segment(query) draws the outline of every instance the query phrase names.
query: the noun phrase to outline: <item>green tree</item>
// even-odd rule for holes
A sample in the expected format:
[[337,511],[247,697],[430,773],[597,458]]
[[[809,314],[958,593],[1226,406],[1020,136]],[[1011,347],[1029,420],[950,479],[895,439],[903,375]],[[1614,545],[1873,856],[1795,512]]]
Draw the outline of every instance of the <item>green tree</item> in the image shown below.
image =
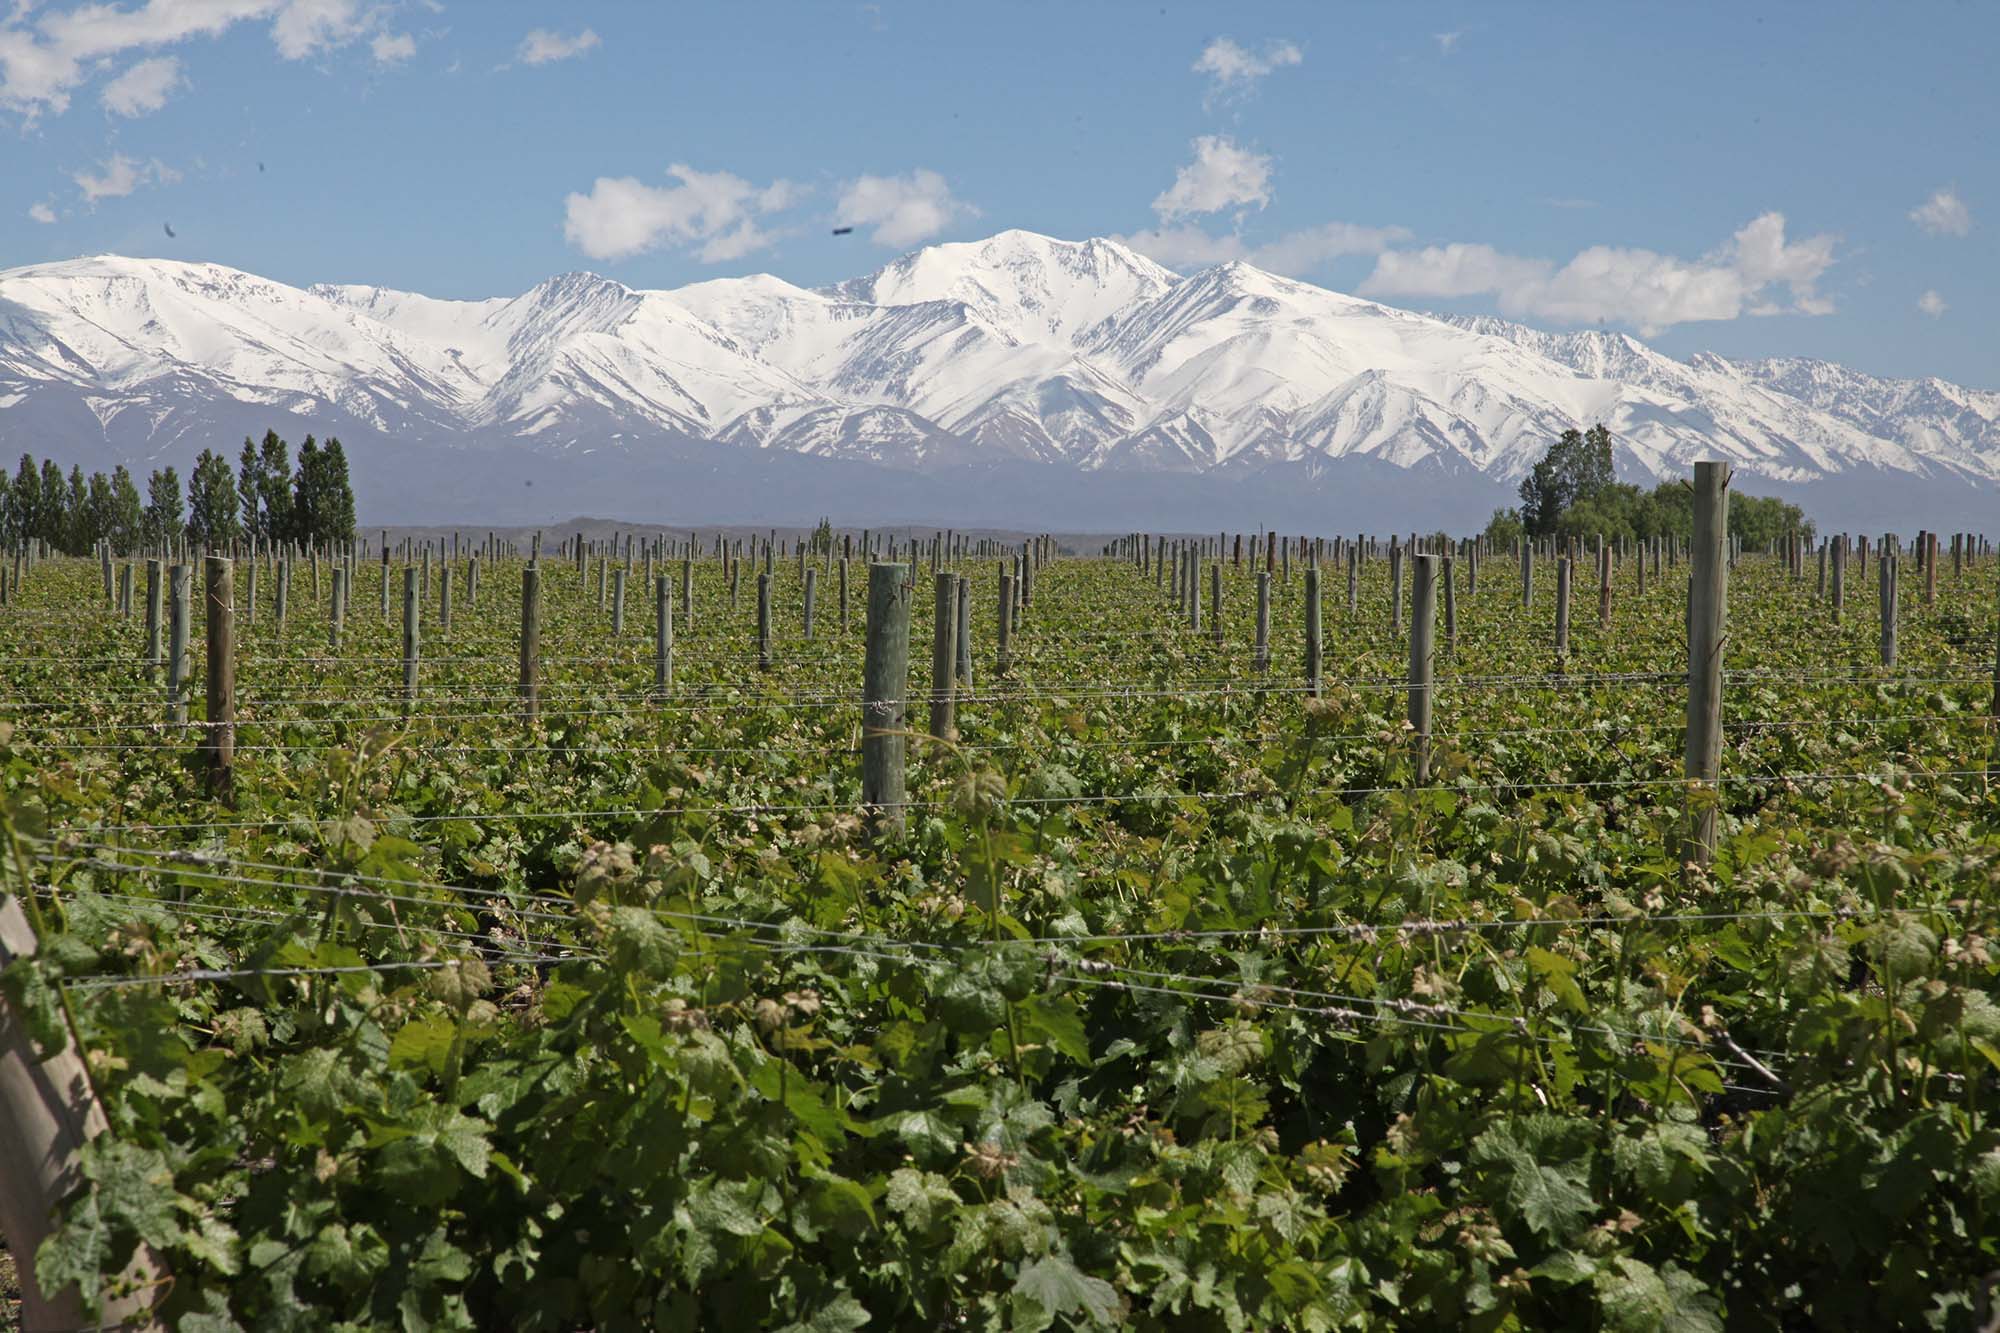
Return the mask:
[[347,543],[353,541],[356,522],[355,504],[350,481],[347,461],[340,441],[336,438],[330,438],[322,453],[323,483],[323,507],[321,540],[333,543]]
[[1520,485],[1521,519],[1527,530],[1536,537],[1556,534],[1563,513],[1572,505],[1613,484],[1615,479],[1610,432],[1601,422],[1586,432],[1569,429],[1551,446]]
[[318,542],[322,518],[324,481],[321,449],[312,435],[308,434],[300,447],[293,482],[289,523],[293,539],[306,543]]
[[42,460],[38,511],[33,535],[60,550],[65,542],[69,489],[59,464],[52,459]]
[[88,481],[79,465],[72,464],[66,488],[62,532],[62,547],[67,554],[78,555],[89,553],[94,537],[91,521]]
[[36,536],[40,512],[40,469],[32,455],[23,453],[10,493],[7,517],[7,537],[13,543],[23,543]]
[[263,535],[273,541],[291,540],[296,536],[292,520],[292,492],[293,478],[288,445],[274,430],[268,430],[260,445],[258,466],[259,504],[263,525]]
[[247,435],[240,452],[237,480],[237,492],[241,513],[241,526],[245,535],[253,537],[268,537],[262,507],[263,489],[261,475],[261,459],[256,443]]
[[184,513],[179,477],[173,467],[153,471],[149,476],[148,499],[142,521],[142,531],[145,544],[150,548],[162,547],[179,539],[184,529]]
[[115,508],[112,482],[101,472],[93,472],[88,479],[88,508],[91,544],[112,538],[115,519]]
[[239,505],[234,476],[224,455],[204,448],[188,481],[188,507],[187,530],[191,542],[212,549],[226,548],[240,533]]
[[130,472],[122,463],[115,467],[110,480],[111,500],[111,515],[107,533],[119,555],[129,555],[135,553],[143,539],[144,525],[143,503]]

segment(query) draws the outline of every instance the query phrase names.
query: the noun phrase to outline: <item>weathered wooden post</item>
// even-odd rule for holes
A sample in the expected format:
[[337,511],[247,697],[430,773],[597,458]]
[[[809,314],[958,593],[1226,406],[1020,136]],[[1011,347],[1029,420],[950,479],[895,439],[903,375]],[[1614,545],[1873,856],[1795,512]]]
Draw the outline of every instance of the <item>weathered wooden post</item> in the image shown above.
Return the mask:
[[612,570],[611,579],[611,607],[612,633],[615,638],[623,635],[625,624],[625,597],[627,573],[622,567]]
[[[14,1257],[21,1292],[20,1327],[32,1333],[90,1328],[145,1329],[156,1327],[149,1315],[171,1281],[151,1247],[141,1241],[129,1266],[114,1279],[117,1294],[106,1294],[97,1320],[84,1316],[82,1295],[74,1285],[45,1292],[36,1280],[35,1255],[61,1215],[61,1206],[85,1183],[80,1160],[85,1144],[110,1129],[85,1064],[85,1049],[56,1010],[51,1015],[64,1024],[67,1039],[60,1050],[50,1050],[33,1039],[28,1021],[0,992],[0,1236]],[[38,941],[18,898],[0,895],[0,971],[35,955]]]
[[1415,743],[1413,779],[1418,786],[1430,781],[1430,745],[1431,741],[1437,570],[1440,557],[1430,554],[1413,555],[1409,672],[1408,719],[1413,729]]
[[955,693],[953,679],[956,657],[956,613],[957,605],[956,576],[946,571],[934,574],[934,609],[929,732],[934,737],[946,740],[955,739]]
[[1846,556],[1847,545],[1844,534],[1831,541],[1831,590],[1830,601],[1832,620],[1836,626],[1842,622],[1844,603]]
[[996,624],[997,643],[996,662],[996,672],[1004,676],[1011,668],[1012,608],[1014,593],[1014,576],[1007,571],[1004,563],[999,578],[998,605]]
[[1555,637],[1556,666],[1558,671],[1566,670],[1569,647],[1570,614],[1572,586],[1572,561],[1567,555],[1558,558],[1557,574]]
[[441,562],[439,573],[439,628],[441,636],[448,638],[450,633],[453,602],[451,570],[450,565]]
[[234,626],[233,563],[223,556],[209,556],[206,561],[206,708],[204,754],[208,792],[213,798],[226,801],[233,797],[233,764],[235,748]]
[[772,665],[772,635],[771,574],[768,569],[757,574],[757,620],[758,666],[760,670],[769,670]]
[[1611,600],[1612,596],[1611,573],[1612,567],[1611,552],[1600,535],[1597,556],[1599,581],[1598,586],[1598,619],[1600,632],[1608,632],[1611,624]]
[[1268,570],[1259,570],[1256,575],[1257,600],[1256,607],[1255,642],[1253,657],[1253,669],[1260,674],[1267,672],[1270,662],[1270,646],[1269,642],[1271,603],[1270,584],[1271,576]]
[[1323,688],[1322,675],[1323,656],[1322,652],[1321,625],[1320,572],[1316,565],[1308,565],[1305,574],[1304,616],[1305,620],[1305,650],[1304,667],[1309,695],[1316,698],[1321,696]]
[[1521,541],[1521,603],[1524,610],[1532,607],[1534,548],[1532,541],[1524,537]]
[[1722,729],[1722,692],[1727,609],[1727,490],[1732,471],[1726,462],[1705,461],[1695,464],[1693,504],[1693,538],[1690,545],[1689,670],[1684,772],[1697,807],[1691,812],[1688,860],[1705,868],[1711,861],[1716,847]]
[[669,577],[661,573],[655,581],[655,691],[657,696],[663,699],[671,695],[673,687],[673,653],[674,631],[672,593]]
[[956,651],[955,680],[958,691],[970,692],[973,687],[973,657],[972,648],[970,579],[961,574],[957,579],[955,623],[956,629]]
[[145,653],[145,675],[149,683],[156,679],[163,660],[161,639],[163,620],[162,562],[156,558],[149,558],[146,563]]
[[187,715],[186,694],[191,613],[190,606],[190,570],[184,563],[176,563],[168,568],[168,647],[167,670],[167,723],[174,725],[185,724]]
[[421,587],[419,571],[416,566],[406,566],[404,570],[402,671],[403,675],[403,707],[406,718],[412,710],[417,697],[419,672]]
[[1455,657],[1456,641],[1456,606],[1454,557],[1446,556],[1442,559],[1441,571],[1443,586],[1445,638],[1445,650],[1447,656]]
[[1389,553],[1389,574],[1391,586],[1390,611],[1390,626],[1392,637],[1401,637],[1403,616],[1403,572],[1406,552],[1398,540],[1392,537]]
[[906,566],[892,563],[871,563],[863,687],[862,797],[877,831],[899,833],[904,829],[906,720],[910,594]]
[[1897,661],[1898,584],[1900,559],[1885,543],[1878,561],[1879,651],[1881,666],[1892,669]]
[[331,584],[328,620],[329,652],[336,654],[340,651],[346,604],[346,584],[347,572],[344,567],[337,565],[331,570]]
[[817,566],[803,568],[803,638],[809,641],[815,637]]
[[839,623],[842,639],[848,635],[850,624],[849,556],[843,555],[839,561],[838,572]]
[[524,720],[531,724],[537,719],[539,697],[539,649],[541,622],[541,571],[538,565],[532,562],[523,568],[522,585],[518,692],[522,700]]

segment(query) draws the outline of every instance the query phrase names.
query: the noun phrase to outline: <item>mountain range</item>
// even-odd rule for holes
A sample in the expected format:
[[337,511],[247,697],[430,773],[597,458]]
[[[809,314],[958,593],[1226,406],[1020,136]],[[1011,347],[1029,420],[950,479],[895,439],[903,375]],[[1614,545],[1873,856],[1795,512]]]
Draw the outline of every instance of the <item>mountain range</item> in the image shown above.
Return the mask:
[[461,302],[365,285],[292,287],[218,264],[99,256],[0,271],[0,445],[86,464],[176,462],[265,430],[339,435],[353,455],[365,521],[551,521],[576,510],[665,523],[796,521],[824,512],[855,522],[918,519],[1073,527],[1279,525],[1309,530],[1482,521],[1563,429],[1605,422],[1615,435],[1619,473],[1636,481],[1685,475],[1695,458],[1729,458],[1751,488],[1795,497],[1829,522],[1962,524],[1989,509],[2000,486],[2000,395],[1939,381],[1882,379],[1821,360],[1673,359],[1620,332],[1544,332],[1501,320],[1411,313],[1235,263],[1180,275],[1111,240],[1066,241],[1013,230],[983,240],[921,248],[866,276],[811,290],[765,274],[642,291],[587,272],[554,276],[518,297]]

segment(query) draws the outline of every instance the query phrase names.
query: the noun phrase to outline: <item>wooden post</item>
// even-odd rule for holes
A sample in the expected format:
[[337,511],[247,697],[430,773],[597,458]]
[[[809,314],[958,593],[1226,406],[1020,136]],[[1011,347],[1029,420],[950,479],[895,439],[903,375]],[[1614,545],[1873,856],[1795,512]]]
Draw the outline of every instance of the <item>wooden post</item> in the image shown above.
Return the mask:
[[118,609],[122,619],[129,620],[132,613],[133,589],[133,565],[128,561],[121,564],[119,568]]
[[1455,657],[1456,639],[1456,607],[1454,557],[1446,556],[1442,559],[1441,570],[1443,585],[1445,640],[1446,656]]
[[814,638],[815,628],[817,567],[813,566],[803,569],[803,638],[810,641]]
[[1558,558],[1557,575],[1555,641],[1556,667],[1558,671],[1566,670],[1569,647],[1569,637],[1572,584],[1572,560],[1566,555]]
[[1304,668],[1309,694],[1314,698],[1322,695],[1322,664],[1320,572],[1316,565],[1308,565],[1305,574],[1304,614],[1305,618],[1305,649]]
[[838,573],[839,625],[843,640],[849,632],[850,624],[849,557],[843,554],[839,562]]
[[1012,608],[1014,593],[1014,579],[1012,574],[1006,570],[1003,561],[1003,569],[999,576],[998,609],[996,623],[997,644],[996,663],[996,672],[1004,676],[1011,668]]
[[1879,651],[1881,665],[1886,668],[1895,668],[1897,657],[1898,583],[1900,559],[1885,544],[1878,560]]
[[406,566],[404,570],[403,609],[403,704],[406,717],[412,710],[417,697],[420,653],[420,623],[421,589],[419,570],[414,566]]
[[870,569],[863,693],[862,775],[863,798],[877,831],[901,833],[904,827],[906,727],[910,586],[905,580],[909,567],[892,563],[872,563]]
[[1599,578],[1598,599],[1598,619],[1600,632],[1608,632],[1611,624],[1611,599],[1612,595],[1611,576],[1612,563],[1610,550],[1600,536],[1597,557]]
[[1431,740],[1437,568],[1440,557],[1429,554],[1413,555],[1409,671],[1408,717],[1414,732],[1415,746],[1413,777],[1418,786],[1430,781],[1430,744]]
[[947,740],[955,738],[955,693],[953,681],[957,638],[956,615],[957,603],[956,576],[947,572],[934,574],[934,610],[929,733],[936,738]]
[[524,719],[532,725],[538,714],[539,675],[539,648],[541,621],[541,572],[537,564],[531,563],[523,569],[522,586],[518,690],[523,704]]
[[611,571],[611,595],[612,633],[614,637],[623,636],[625,621],[625,597],[627,573],[622,567]]
[[1253,656],[1253,668],[1259,675],[1268,671],[1270,656],[1269,634],[1270,630],[1270,573],[1266,570],[1259,570],[1256,575],[1257,600],[1256,607],[1255,646]]
[[1524,537],[1521,541],[1521,603],[1524,610],[1532,607],[1534,549],[1532,541]]
[[[155,680],[163,660],[161,639],[163,620],[162,562],[156,558],[149,558],[146,563],[145,652],[145,674],[148,682]],[[282,625],[282,602],[280,602],[280,621]]]
[[957,690],[969,692],[973,689],[973,666],[971,620],[971,598],[970,579],[961,574],[957,577],[955,622],[956,630],[956,650],[955,679]]
[[1211,637],[1213,645],[1220,648],[1224,642],[1222,564],[1218,561],[1210,565],[1210,599]]
[[1837,625],[1841,623],[1843,617],[1847,542],[1844,535],[1831,540],[1831,590],[1830,601],[1832,621]]
[[1688,645],[1689,655],[1685,774],[1700,805],[1692,813],[1687,860],[1706,867],[1713,858],[1717,837],[1717,809],[1722,730],[1722,691],[1727,609],[1728,486],[1732,471],[1726,462],[1705,461],[1695,464]]
[[655,580],[655,692],[661,699],[671,695],[673,687],[673,653],[674,631],[672,593],[669,577],[661,573]]
[[[87,1071],[84,1048],[72,1035],[58,1052],[37,1045],[25,1020],[0,992],[0,1235],[13,1257],[21,1292],[20,1327],[31,1332],[92,1328],[152,1328],[149,1313],[169,1284],[166,1272],[151,1248],[141,1241],[131,1265],[115,1279],[123,1294],[106,1297],[99,1321],[86,1320],[76,1286],[44,1293],[36,1281],[35,1254],[60,1215],[60,1205],[85,1184],[79,1161],[84,1145],[110,1128]],[[37,953],[36,935],[17,898],[0,895],[0,971]]]
[[451,570],[450,565],[441,562],[439,573],[439,627],[441,636],[448,638],[450,632],[453,604]]
[[189,581],[190,571],[184,563],[176,563],[168,568],[168,609],[167,706],[167,722],[176,726],[186,722],[186,680],[188,672],[188,639],[190,631]]
[[347,571],[343,566],[335,565],[331,572],[331,586],[328,621],[329,651],[336,654],[340,651],[346,601],[346,585]]
[[1405,550],[1396,539],[1392,538],[1389,554],[1389,574],[1391,586],[1390,609],[1390,626],[1392,637],[1401,637],[1403,617],[1403,572],[1405,560]]
[[233,795],[233,764],[235,747],[234,630],[233,562],[222,556],[209,556],[206,561],[206,707],[205,768],[209,794],[215,799],[229,801]]
[[758,666],[760,670],[770,670],[772,663],[772,636],[771,573],[767,569],[757,574],[757,620]]

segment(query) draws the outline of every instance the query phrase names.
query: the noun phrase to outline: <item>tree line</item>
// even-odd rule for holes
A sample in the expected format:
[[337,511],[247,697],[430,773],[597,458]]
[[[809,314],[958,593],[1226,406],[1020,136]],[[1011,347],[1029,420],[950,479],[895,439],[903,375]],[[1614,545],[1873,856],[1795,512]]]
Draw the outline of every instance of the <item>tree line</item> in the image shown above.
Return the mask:
[[309,434],[293,459],[288,442],[269,430],[260,443],[246,436],[235,472],[221,452],[203,449],[185,485],[172,466],[151,471],[143,498],[126,466],[87,475],[74,464],[66,475],[56,461],[23,454],[12,478],[0,470],[0,533],[10,545],[38,539],[64,554],[85,555],[105,540],[121,556],[185,539],[194,545],[221,548],[244,538],[312,545],[352,541],[355,529],[355,507],[344,450],[336,437],[321,445]]
[[[1520,507],[1496,509],[1486,531],[1488,537],[1507,544],[1520,537],[1692,538],[1692,491],[1681,481],[1662,482],[1650,490],[1615,480],[1611,433],[1601,422],[1587,431],[1568,430],[1548,449],[1520,485]],[[1767,547],[1794,532],[1810,541],[1817,530],[1799,506],[1771,497],[1750,496],[1732,489],[1729,494],[1728,531],[1749,547]]]

